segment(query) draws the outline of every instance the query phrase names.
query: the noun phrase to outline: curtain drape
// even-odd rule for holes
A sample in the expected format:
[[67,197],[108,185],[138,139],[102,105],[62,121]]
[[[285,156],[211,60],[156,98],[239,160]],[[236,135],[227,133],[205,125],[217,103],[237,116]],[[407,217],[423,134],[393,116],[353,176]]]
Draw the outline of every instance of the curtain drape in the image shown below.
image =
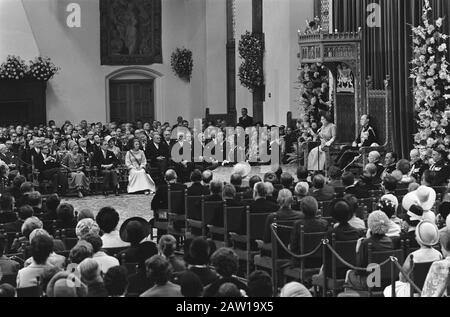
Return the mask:
[[[424,0],[333,0],[333,29],[342,32],[352,32],[362,28],[363,42],[362,61],[366,76],[371,76],[376,89],[383,89],[383,81],[389,74],[391,78],[393,93],[392,100],[393,112],[393,141],[394,151],[406,158],[410,157],[409,152],[413,147],[413,135],[416,131],[414,116],[413,81],[409,78],[412,56],[412,27],[420,24]],[[434,19],[444,16],[443,32],[450,34],[450,0],[431,0]],[[377,3],[381,9],[381,28],[368,28],[366,21],[369,14],[367,8],[370,3]]]

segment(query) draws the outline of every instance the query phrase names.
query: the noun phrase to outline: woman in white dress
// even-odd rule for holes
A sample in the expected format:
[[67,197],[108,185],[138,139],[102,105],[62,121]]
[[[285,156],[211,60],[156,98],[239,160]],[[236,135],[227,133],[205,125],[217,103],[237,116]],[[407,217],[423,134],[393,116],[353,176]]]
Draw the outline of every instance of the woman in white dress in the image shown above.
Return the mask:
[[336,126],[332,122],[331,114],[327,113],[321,117],[322,126],[318,133],[318,138],[321,144],[321,145],[313,149],[310,153],[308,157],[308,171],[319,171],[326,170],[327,166],[329,162],[326,162],[326,157],[325,148],[330,146],[334,144],[336,137]]
[[148,196],[151,192],[155,192],[155,184],[151,177],[146,172],[146,168],[147,162],[146,157],[144,153],[140,148],[141,145],[139,140],[135,139],[133,142],[133,149],[127,152],[125,159],[125,164],[129,171],[129,178],[128,193],[146,192],[144,193]]

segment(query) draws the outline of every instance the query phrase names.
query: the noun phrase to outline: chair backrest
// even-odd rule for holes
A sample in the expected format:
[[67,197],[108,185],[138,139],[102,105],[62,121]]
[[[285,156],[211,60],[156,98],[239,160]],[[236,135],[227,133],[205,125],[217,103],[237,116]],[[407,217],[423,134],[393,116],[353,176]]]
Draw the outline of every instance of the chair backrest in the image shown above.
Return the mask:
[[434,262],[427,262],[425,263],[414,263],[413,271],[412,272],[410,276],[418,288],[422,289],[431,266]]
[[106,253],[111,256],[114,256],[127,249],[129,248],[127,247],[120,247],[118,248],[102,248],[102,250]]
[[242,201],[242,205],[243,204],[246,206],[250,206],[254,201],[253,199],[242,199],[241,203]]
[[358,205],[363,207],[367,207],[368,214],[369,212],[370,214],[373,210],[373,203],[375,199],[373,197],[369,197],[371,198],[358,199]]
[[203,197],[201,196],[185,196],[185,202],[186,218],[194,220],[201,220],[202,218],[202,209],[201,202]]
[[247,210],[247,235],[248,239],[253,240],[263,240],[264,235],[265,231],[265,226],[266,220],[270,213],[252,213],[251,214],[249,210]]
[[[404,250],[400,249],[384,251],[373,251],[372,243],[368,245],[368,263],[375,264],[380,264],[388,259],[392,256],[398,259],[399,264],[402,265],[404,260]],[[391,284],[391,275],[398,276],[399,272],[397,267],[394,268],[394,272],[392,273],[392,266],[390,262],[380,267],[381,289]]]
[[203,204],[203,211],[204,217],[203,221],[205,225],[212,225],[218,227],[223,227],[224,225],[224,212],[223,214],[224,202],[222,201],[204,201]]
[[174,191],[170,190],[170,186],[169,184],[168,197],[168,212],[182,215],[185,214],[185,191]]
[[[292,232],[295,221],[276,221],[276,232],[279,238],[286,247],[290,246],[289,245]],[[285,259],[290,258],[290,255],[282,248],[281,244],[277,242],[276,244],[277,246],[278,259]],[[272,245],[274,246],[276,241],[272,241]]]
[[224,225],[226,232],[238,232],[242,225],[243,216],[248,208],[248,207],[244,206],[240,207],[229,207],[225,206],[224,211],[224,219],[225,223]]
[[[338,253],[341,258],[350,264],[356,265],[356,247],[358,240],[342,241],[337,241],[334,233],[332,239],[332,246],[334,250]],[[348,269],[346,266],[333,255],[332,254],[331,269],[331,274],[327,274],[328,276],[330,275],[334,278],[339,278],[338,275],[340,271]]]
[[16,287],[17,283],[16,285],[17,277],[17,273],[15,274],[5,274],[1,276],[0,280],[0,284],[8,284],[14,287]]
[[[326,232],[322,232],[306,233],[304,232],[304,228],[305,227],[301,226],[300,233],[300,254],[306,254],[311,252],[320,244],[322,240],[326,238],[327,234]],[[321,266],[322,262],[322,253],[320,248],[317,252],[308,257],[304,261],[300,261],[302,268],[317,268]]]
[[331,216],[331,209],[332,201],[321,201],[323,202],[319,202],[319,208],[322,212],[322,217],[326,218],[330,218]]

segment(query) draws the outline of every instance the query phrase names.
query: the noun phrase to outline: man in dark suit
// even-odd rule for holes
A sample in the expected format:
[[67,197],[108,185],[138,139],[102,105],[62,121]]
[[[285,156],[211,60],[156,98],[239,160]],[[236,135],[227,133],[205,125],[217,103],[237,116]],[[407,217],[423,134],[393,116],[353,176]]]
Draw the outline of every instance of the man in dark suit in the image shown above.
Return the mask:
[[119,164],[118,160],[114,153],[108,150],[108,143],[105,139],[101,144],[101,149],[95,152],[93,161],[94,163],[100,171],[104,179],[103,184],[103,194],[107,197],[107,191],[109,184],[117,196],[119,196],[119,191],[118,174],[116,169]]
[[375,132],[373,128],[370,123],[370,117],[367,115],[362,115],[360,120],[361,127],[361,131],[354,142],[353,142],[352,146],[346,146],[342,148],[341,153],[337,161],[337,165],[343,170],[354,158],[358,156],[360,148],[365,147],[369,147],[373,144],[378,142]]
[[262,182],[258,182],[254,187],[253,194],[254,198],[254,202],[250,205],[250,211],[253,213],[267,213],[276,212],[279,208],[279,206],[275,203],[266,199],[267,195],[267,189],[266,185]]
[[350,172],[345,172],[341,177],[344,188],[345,186],[344,194],[347,195],[353,195],[356,197],[360,196],[358,188],[354,185],[356,185],[355,182],[354,174]]
[[190,179],[192,183],[192,184],[187,190],[187,195],[190,196],[205,196],[210,195],[210,191],[208,186],[203,186],[201,182],[202,180],[202,174],[200,170],[196,169],[191,174]]
[[248,116],[248,110],[245,108],[244,107],[241,111],[242,115],[243,116],[239,118],[239,126],[243,127],[245,130],[247,127],[251,127],[254,125],[252,117]]
[[381,178],[387,174],[391,174],[395,169],[396,171],[396,166],[398,159],[398,157],[396,153],[392,152],[388,152],[385,157],[385,166],[386,166],[384,170]]
[[48,145],[44,145],[41,150],[38,146],[31,150],[31,156],[35,167],[39,172],[39,181],[46,180],[51,180],[53,189],[53,193],[63,194],[68,187],[66,175],[61,172],[61,168],[60,164],[56,162],[56,158],[49,155],[49,149]]
[[[151,203],[151,208],[154,213],[154,218],[153,222],[159,220],[160,216],[159,211],[163,210],[168,208],[168,189],[170,185],[172,191],[183,191],[187,188],[185,185],[177,182],[177,175],[174,170],[168,169],[165,174],[165,182],[157,186],[156,192],[154,197]],[[164,230],[158,230],[158,238],[167,232]]]
[[223,183],[220,181],[214,180],[210,183],[210,187],[211,195],[205,198],[205,201],[223,201],[222,193],[223,189]]
[[364,169],[363,174],[358,182],[355,186],[357,191],[355,195],[358,199],[369,198],[370,196],[370,191],[379,190],[381,189],[380,183],[377,177],[377,166],[369,162]]
[[222,195],[227,207],[242,207],[243,205],[243,203],[242,202],[237,200],[236,197],[236,190],[234,186],[229,184],[226,184],[223,189],[223,195]]
[[161,144],[161,136],[158,134],[154,134],[152,140],[148,142],[145,154],[150,163],[151,168],[158,168],[162,174],[167,170],[168,162],[169,157],[167,156],[167,152],[165,148]]
[[90,156],[89,151],[87,147],[87,139],[83,138],[80,138],[79,141],[79,154],[82,154],[86,164],[88,165],[88,163],[90,160]]
[[313,181],[313,190],[312,195],[318,202],[325,201],[330,201],[334,199],[335,197],[335,191],[333,187],[326,184],[325,182],[326,180],[324,176],[319,174],[319,175],[314,176]]

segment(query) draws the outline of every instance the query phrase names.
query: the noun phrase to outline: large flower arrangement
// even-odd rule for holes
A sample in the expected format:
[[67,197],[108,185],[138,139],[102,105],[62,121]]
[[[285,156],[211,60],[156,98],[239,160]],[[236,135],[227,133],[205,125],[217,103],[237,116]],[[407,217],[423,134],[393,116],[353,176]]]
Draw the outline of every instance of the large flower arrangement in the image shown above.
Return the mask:
[[242,85],[252,91],[264,85],[264,72],[263,68],[264,48],[264,43],[261,37],[248,31],[241,36],[238,49],[240,56],[243,61],[239,68],[239,78]]
[[185,81],[190,82],[191,76],[192,76],[193,66],[192,51],[184,48],[183,49],[177,48],[173,54],[172,52],[171,61],[171,65],[172,69],[177,76]]
[[446,58],[448,36],[442,33],[443,18],[432,21],[432,11],[429,0],[426,0],[424,5],[422,19],[422,25],[413,28],[414,58],[412,62],[413,67],[411,72],[411,76],[415,81],[414,95],[415,97],[415,108],[417,115],[418,133],[413,137],[417,148],[437,149],[441,149],[449,152],[450,146],[450,131],[449,127],[450,115],[450,107],[449,103],[450,95],[450,74],[448,70],[449,63]]
[[53,76],[59,72],[60,68],[56,66],[51,62],[50,58],[46,57],[38,57],[28,63],[28,64],[22,59],[18,56],[10,55],[7,58],[6,62],[2,63],[0,67],[0,79],[7,80],[34,79],[32,80],[46,81],[50,80]]
[[0,78],[3,79],[17,80],[22,79],[26,76],[28,72],[28,68],[24,60],[19,57],[20,56],[9,55],[7,58],[6,62],[2,63],[0,67]]
[[29,68],[29,72],[28,72],[31,78],[42,81],[47,81],[51,79],[55,74],[57,74],[60,69],[60,68],[55,65],[48,57],[38,57],[31,61],[30,60]]
[[[299,101],[302,113],[309,116],[311,123],[314,121],[318,122],[320,118],[317,117],[319,114],[317,110],[318,105],[323,106],[320,108],[327,108],[328,111],[332,112],[332,102],[329,98],[329,71],[323,64],[318,63],[316,64],[303,64],[300,68],[297,82],[300,95]],[[314,98],[319,102],[314,105],[311,103]]]

